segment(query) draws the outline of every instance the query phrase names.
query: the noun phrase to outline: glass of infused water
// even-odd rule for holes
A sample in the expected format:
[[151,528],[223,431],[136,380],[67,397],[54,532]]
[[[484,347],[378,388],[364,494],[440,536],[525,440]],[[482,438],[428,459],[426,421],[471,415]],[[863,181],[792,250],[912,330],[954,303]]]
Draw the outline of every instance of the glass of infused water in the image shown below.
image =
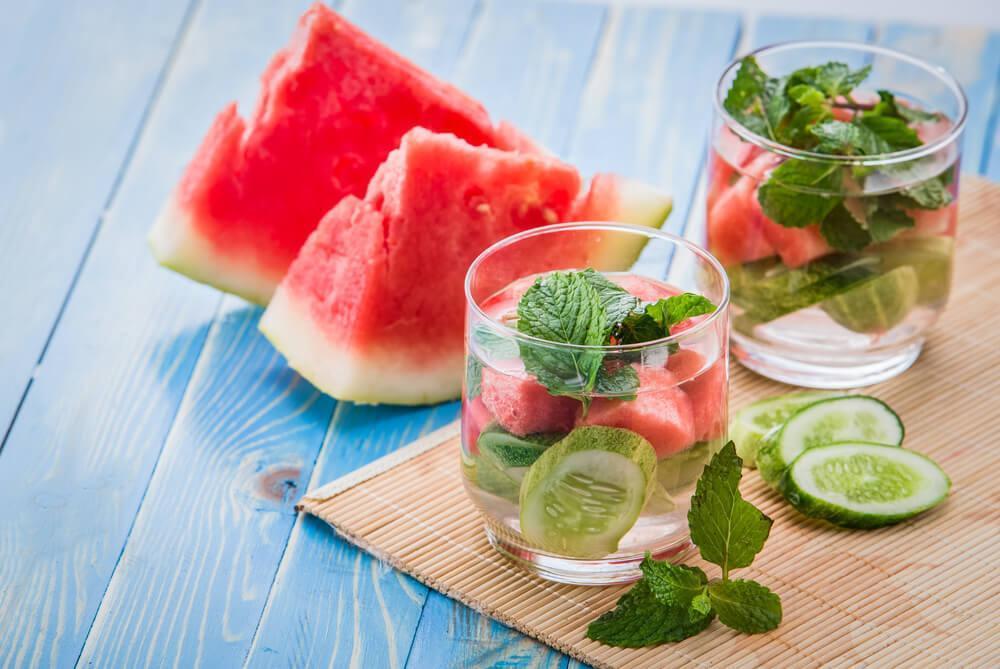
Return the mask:
[[595,585],[637,579],[638,566],[647,551],[660,558],[676,557],[690,546],[686,515],[695,484],[707,462],[726,440],[727,418],[729,284],[722,266],[708,252],[681,238],[652,229],[612,223],[573,223],[543,227],[510,237],[488,248],[469,268],[465,285],[467,365],[463,394],[461,463],[466,490],[484,517],[488,538],[498,551],[549,580]]

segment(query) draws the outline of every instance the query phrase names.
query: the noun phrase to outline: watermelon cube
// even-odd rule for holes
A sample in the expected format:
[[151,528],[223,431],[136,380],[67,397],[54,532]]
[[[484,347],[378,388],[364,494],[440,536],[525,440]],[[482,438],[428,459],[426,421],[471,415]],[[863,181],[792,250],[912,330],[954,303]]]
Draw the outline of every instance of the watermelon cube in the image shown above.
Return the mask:
[[688,448],[696,441],[694,417],[691,399],[678,386],[678,378],[666,368],[644,367],[636,366],[640,388],[635,400],[594,399],[586,416],[577,421],[582,425],[599,425],[629,429],[641,435],[648,440],[661,459]]
[[483,403],[495,419],[504,429],[518,436],[539,433],[555,433],[568,432],[574,424],[582,403],[572,398],[553,396],[534,379],[526,375],[506,374],[484,366],[482,371],[481,396]]
[[463,404],[461,420],[462,438],[463,446],[467,452],[473,455],[478,455],[478,449],[477,440],[482,432],[492,419],[490,412],[486,407],[480,395],[471,399],[466,400]]
[[706,367],[706,359],[699,352],[689,349],[682,349],[670,355],[667,361],[667,369],[672,372],[680,383],[680,388],[689,398],[691,402],[695,439],[699,441],[707,441],[721,437],[726,427],[727,370],[724,359],[717,360],[711,365]]

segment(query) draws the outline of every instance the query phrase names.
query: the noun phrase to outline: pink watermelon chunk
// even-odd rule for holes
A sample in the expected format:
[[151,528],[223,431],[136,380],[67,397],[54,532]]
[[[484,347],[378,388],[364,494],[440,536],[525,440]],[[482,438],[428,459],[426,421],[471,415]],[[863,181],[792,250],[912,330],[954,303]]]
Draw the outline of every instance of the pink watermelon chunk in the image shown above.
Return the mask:
[[306,239],[324,215],[346,195],[364,196],[371,177],[407,131],[416,126],[454,134],[473,144],[523,150],[535,145],[509,124],[495,130],[483,106],[385,47],[318,2],[303,15],[288,47],[278,52],[262,76],[261,93],[254,113],[245,121],[232,103],[219,114],[151,231],[150,244],[158,261],[194,279],[265,305]]
[[462,417],[462,425],[463,443],[468,453],[475,455],[479,453],[477,442],[479,436],[492,419],[490,412],[486,407],[480,395],[465,402],[463,406]]
[[732,185],[722,189],[707,212],[707,230],[709,250],[725,265],[745,263],[773,255],[775,251],[763,233],[763,215],[756,200],[756,189],[758,181],[766,170],[777,164],[777,158],[771,154],[763,154],[752,160],[746,168],[747,175],[739,177]]
[[717,439],[724,433],[726,426],[726,416],[725,411],[727,391],[727,377],[724,362],[721,358],[705,370],[706,360],[699,352],[689,349],[682,349],[668,356],[667,369],[672,372],[680,382],[680,387],[691,400],[695,439],[701,441]]
[[[320,389],[340,399],[407,404],[434,402],[459,396],[463,367],[464,275],[475,256],[493,242],[520,231],[566,219],[580,189],[577,170],[548,156],[474,147],[453,136],[417,128],[408,133],[373,178],[364,200],[347,197],[327,215],[294,261],[259,326],[294,367]],[[607,254],[606,250],[585,245],[602,241],[589,239],[573,252],[581,256]],[[623,257],[619,261],[627,265],[635,258]],[[510,271],[528,272],[514,264]]]
[[678,378],[666,368],[636,367],[640,384],[640,391],[634,400],[595,399],[586,416],[578,422],[584,425],[599,425],[629,429],[638,433],[648,440],[654,448],[660,459],[688,448],[696,441],[694,418],[691,399],[677,386]]
[[503,428],[516,435],[521,436],[536,433],[551,433],[568,432],[573,426],[581,404],[573,398],[553,396],[540,384],[531,377],[509,375],[484,367],[482,373],[481,397],[484,405]]

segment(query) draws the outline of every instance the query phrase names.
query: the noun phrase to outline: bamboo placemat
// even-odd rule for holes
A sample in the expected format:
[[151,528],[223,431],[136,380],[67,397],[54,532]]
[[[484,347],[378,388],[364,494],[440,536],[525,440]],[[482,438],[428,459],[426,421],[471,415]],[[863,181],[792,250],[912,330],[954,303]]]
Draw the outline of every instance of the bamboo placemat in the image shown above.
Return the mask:
[[[870,390],[900,412],[907,427],[906,447],[932,455],[954,480],[951,498],[939,508],[901,525],[868,532],[842,530],[800,516],[770,491],[753,471],[744,476],[743,493],[775,521],[769,541],[752,567],[739,572],[776,590],[782,598],[785,619],[777,630],[757,637],[738,634],[716,622],[704,633],[679,643],[640,650],[610,648],[585,638],[586,624],[611,607],[628,586],[598,588],[551,584],[503,560],[487,543],[481,521],[461,486],[456,425],[450,426],[305,496],[299,508],[324,519],[348,540],[440,592],[596,667],[814,667],[819,666],[1000,667],[1000,443],[1000,234],[1000,187],[969,177],[963,183],[955,282],[948,311],[932,331],[921,359],[905,375]],[[734,366],[730,400],[732,408],[787,389]],[[716,575],[717,569],[692,556],[688,561]]]

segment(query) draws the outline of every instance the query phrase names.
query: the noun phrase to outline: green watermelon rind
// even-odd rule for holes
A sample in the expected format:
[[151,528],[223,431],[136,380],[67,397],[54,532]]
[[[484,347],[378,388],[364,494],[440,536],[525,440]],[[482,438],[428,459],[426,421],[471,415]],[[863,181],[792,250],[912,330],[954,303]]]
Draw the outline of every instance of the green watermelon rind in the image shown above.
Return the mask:
[[362,404],[425,405],[456,399],[460,396],[464,364],[462,350],[450,360],[431,365],[412,365],[413,356],[401,348],[389,351],[355,353],[341,344],[329,341],[323,333],[323,327],[310,317],[307,305],[301,309],[282,283],[275,293],[259,324],[259,329],[275,348],[285,356],[289,366],[323,392],[339,400],[347,400]]
[[178,205],[175,197],[171,197],[161,211],[149,232],[147,242],[155,259],[161,266],[170,269],[198,282],[238,296],[250,302],[264,306],[270,301],[280,277],[265,278],[266,274],[263,270],[249,271],[250,264],[245,260],[217,251],[195,231],[191,216]]
[[[618,177],[614,180],[617,187],[617,205],[610,210],[598,213],[578,212],[581,221],[592,222],[617,222],[655,229],[659,229],[664,225],[673,209],[673,198],[655,187],[640,181]],[[633,235],[613,237],[599,253],[594,255],[594,264],[606,271],[624,271],[630,269],[648,243],[648,239]]]

